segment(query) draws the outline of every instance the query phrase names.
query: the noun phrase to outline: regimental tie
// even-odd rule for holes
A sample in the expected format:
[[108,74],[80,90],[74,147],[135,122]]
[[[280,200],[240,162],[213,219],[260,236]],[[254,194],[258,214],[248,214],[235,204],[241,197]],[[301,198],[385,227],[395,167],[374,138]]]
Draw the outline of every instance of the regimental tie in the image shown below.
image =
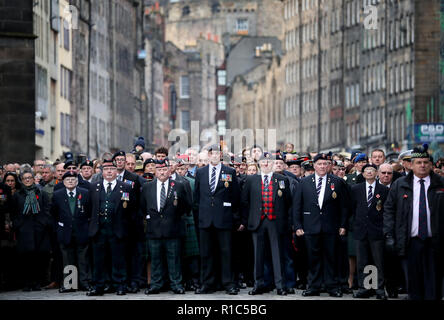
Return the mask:
[[371,185],[367,188],[369,188],[368,193],[367,201],[368,207],[370,207],[372,202],[373,196],[372,190],[372,186]]
[[110,183],[109,181],[108,186],[106,192],[108,194],[110,194],[112,191],[111,187],[112,185],[111,181]]
[[419,214],[418,233],[418,237],[423,240],[427,239],[428,234],[427,221],[427,212],[426,201],[424,179],[420,179],[419,181],[421,185],[420,189],[419,208]]
[[322,185],[322,179],[324,178],[320,177],[318,183],[318,184],[316,188],[317,196],[319,197],[321,191]]
[[165,183],[163,182],[161,186],[160,199],[160,208],[162,209],[164,207],[166,200],[166,194]]
[[70,191],[69,194],[69,205],[71,213],[72,214],[74,214],[75,210],[75,203],[74,192]]
[[268,175],[265,175],[264,178],[264,188],[267,192],[268,191],[269,183],[268,179]]
[[216,184],[215,186],[216,176],[216,167],[213,167],[211,176],[210,187],[211,192],[213,193],[215,192],[215,188]]

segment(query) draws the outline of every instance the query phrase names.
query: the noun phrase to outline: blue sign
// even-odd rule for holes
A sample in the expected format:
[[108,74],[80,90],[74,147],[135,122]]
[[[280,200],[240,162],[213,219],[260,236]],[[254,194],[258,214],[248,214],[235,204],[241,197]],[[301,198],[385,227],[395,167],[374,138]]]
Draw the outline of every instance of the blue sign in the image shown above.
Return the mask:
[[422,143],[427,142],[429,143],[435,141],[439,143],[444,142],[444,123],[425,123],[423,124],[415,124],[414,127],[415,143]]

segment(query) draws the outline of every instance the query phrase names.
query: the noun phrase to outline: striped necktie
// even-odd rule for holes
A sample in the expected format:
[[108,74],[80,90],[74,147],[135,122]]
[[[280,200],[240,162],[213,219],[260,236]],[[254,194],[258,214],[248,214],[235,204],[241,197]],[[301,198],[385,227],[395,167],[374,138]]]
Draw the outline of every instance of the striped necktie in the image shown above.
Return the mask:
[[420,179],[419,181],[421,185],[420,189],[419,206],[419,212],[418,233],[418,237],[423,240],[424,240],[428,237],[427,216],[427,212],[426,201],[424,179]]
[[265,175],[264,178],[264,188],[267,192],[268,190],[269,183],[268,179],[268,175]]
[[370,207],[372,202],[373,195],[372,191],[372,187],[371,185],[367,188],[369,188],[368,193],[367,201],[368,207]]
[[318,181],[318,184],[316,188],[317,196],[319,197],[322,186],[322,179],[324,178],[320,177]]
[[213,167],[211,176],[210,189],[213,194],[215,192],[215,188],[216,184],[215,185],[216,177],[216,167]]
[[160,208],[161,210],[164,206],[166,201],[166,194],[165,183],[163,182],[161,187],[160,198]]

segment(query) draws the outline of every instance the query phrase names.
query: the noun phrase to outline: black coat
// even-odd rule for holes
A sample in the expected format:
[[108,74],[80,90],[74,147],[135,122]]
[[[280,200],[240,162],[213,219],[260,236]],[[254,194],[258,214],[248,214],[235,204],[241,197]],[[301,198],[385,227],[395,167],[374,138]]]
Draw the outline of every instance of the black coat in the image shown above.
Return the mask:
[[[262,179],[261,175],[252,175],[247,177],[241,196],[242,224],[247,225],[248,230],[252,231],[256,231],[260,225],[262,212]],[[282,234],[288,230],[289,226],[289,210],[291,207],[292,199],[289,181],[287,177],[274,172],[269,182],[272,182],[273,192],[272,196],[273,202],[273,215],[276,215],[277,231]],[[282,180],[284,184],[282,188]]]
[[[135,203],[137,207],[139,206],[140,201],[140,197],[142,186],[140,179],[138,175],[127,170],[125,170],[123,176],[123,183],[131,187],[134,191],[136,199]],[[145,239],[144,230],[143,219],[136,213],[131,221],[129,227],[129,236],[134,239],[141,241]],[[136,210],[138,211],[138,207]]]
[[[136,197],[134,189],[131,186],[120,181],[118,181],[112,192],[111,197],[111,201],[113,201],[115,206],[115,210],[113,214],[109,216],[112,226],[113,233],[120,239],[128,236],[129,225],[134,221],[136,221],[137,209]],[[101,190],[103,187],[103,179],[101,182],[91,185],[90,191],[91,209],[91,218],[89,228],[89,236],[94,237],[99,230],[100,197]],[[126,208],[122,207],[125,201],[122,197],[123,192],[129,193],[129,200]]]
[[[318,199],[316,191],[315,175],[313,174],[302,179],[297,186],[293,201],[293,214],[294,230],[303,229],[305,234],[312,235],[323,233],[334,234],[339,234],[339,228],[347,229],[347,218],[348,214],[347,201],[349,201],[344,185],[337,176],[328,174],[323,201],[322,211],[318,204]],[[333,198],[333,192],[336,192],[336,199]]]
[[90,217],[91,217],[91,204],[89,196],[89,191],[78,187],[76,189],[76,202],[74,216],[71,212],[66,188],[61,189],[53,193],[51,210],[51,214],[53,218],[56,232],[59,243],[66,245],[70,244],[73,232],[75,232],[76,243],[82,245],[87,243],[89,239],[88,233]]
[[184,184],[176,180],[169,179],[168,182],[169,186],[167,192],[167,198],[164,206],[159,213],[157,206],[157,179],[154,180],[144,185],[142,190],[140,206],[140,215],[143,216],[147,223],[147,238],[152,239],[161,239],[176,238],[184,236],[181,217],[191,211],[191,203]]
[[[199,228],[208,228],[213,225],[215,227],[219,229],[231,230],[233,226],[234,214],[239,210],[240,196],[240,190],[235,170],[229,167],[222,165],[217,185],[214,194],[211,194],[209,182],[209,165],[205,166],[205,167],[197,169],[195,180],[195,187],[193,201],[194,204],[193,211],[198,213]],[[228,182],[228,187],[225,187],[225,182],[221,180],[224,173],[231,176],[231,182]]]
[[[398,179],[392,184],[386,201],[384,207],[384,223],[383,231],[385,236],[392,236],[395,240],[395,248],[399,256],[406,255],[411,233],[413,213],[413,171],[406,176]],[[427,192],[428,203],[431,216],[432,245],[442,258],[444,254],[444,178],[437,175],[432,172],[430,174],[431,182]]]
[[292,173],[288,171],[283,171],[283,175],[287,177],[289,180],[290,185],[290,189],[292,194],[293,195],[296,189],[296,185],[299,183],[300,179],[298,178]]
[[17,243],[17,248],[19,252],[27,252],[31,251],[44,252],[50,251],[50,234],[52,230],[53,222],[50,213],[50,201],[48,195],[37,187],[36,196],[38,199],[40,210],[37,214],[32,214],[23,215],[23,211],[26,195],[24,188],[23,188],[15,193],[12,199],[12,223],[13,229],[16,233]]
[[11,191],[9,187],[10,186],[8,186],[2,182],[0,182],[0,240],[5,238],[6,235],[5,230],[5,226],[6,214],[9,214],[11,210],[12,198]]
[[373,191],[373,196],[370,208],[367,203],[368,191],[366,188],[366,181],[352,186],[352,205],[354,216],[353,235],[355,240],[362,240],[366,239],[375,240],[383,240],[383,206],[386,200],[389,190],[388,188],[377,182]]

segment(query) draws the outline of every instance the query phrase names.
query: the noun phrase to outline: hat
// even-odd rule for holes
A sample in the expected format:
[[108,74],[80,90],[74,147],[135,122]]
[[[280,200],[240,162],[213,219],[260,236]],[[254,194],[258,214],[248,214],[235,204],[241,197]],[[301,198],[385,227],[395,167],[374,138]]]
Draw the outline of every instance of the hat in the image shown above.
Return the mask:
[[329,153],[326,154],[327,158],[327,160],[330,160],[331,162],[332,158],[332,153],[330,150]]
[[314,169],[313,164],[313,160],[307,160],[303,162],[302,162],[301,166],[302,166],[304,170],[309,171],[313,171]]
[[89,160],[85,160],[80,166],[80,169],[85,166],[93,167],[93,162]]
[[303,161],[302,159],[294,159],[286,161],[287,166],[296,165],[301,166],[301,165]]
[[117,152],[113,155],[112,159],[113,161],[116,157],[120,156],[124,156],[125,158],[126,154],[124,150],[123,152],[122,150]]
[[361,151],[357,150],[352,150],[350,158],[351,161],[353,161],[355,157],[361,153]]
[[355,158],[353,161],[353,163],[356,163],[360,161],[368,161],[368,159],[365,153],[359,153]]
[[77,164],[74,159],[71,159],[69,160],[64,163],[64,167],[62,168],[67,169],[68,167],[69,166],[76,166],[77,168]]
[[315,163],[319,160],[330,160],[327,158],[327,154],[323,153],[319,153],[314,157],[313,162],[314,163]]
[[144,171],[144,167],[143,162],[142,160],[136,160],[135,172],[136,171]]
[[156,168],[169,167],[169,162],[168,158],[166,158],[162,160],[155,160]]
[[378,167],[374,164],[367,163],[367,164],[363,166],[362,171],[362,172],[366,170],[365,169],[370,167],[376,169],[374,170],[378,170]]
[[403,152],[398,156],[398,160],[410,161],[411,159],[413,150],[411,149],[412,150],[408,150]]
[[333,160],[333,166],[345,167],[344,163],[342,161],[338,160]]
[[423,144],[422,146],[416,147],[413,150],[411,156],[412,159],[421,158],[430,158],[430,156],[427,151],[428,151],[428,144]]
[[65,154],[64,152],[65,161],[72,160],[74,159],[73,153],[71,152],[66,152]]
[[116,162],[115,164],[114,158],[112,159],[104,159],[102,163],[102,167],[107,166],[112,166],[116,167]]
[[276,160],[280,160],[284,161],[284,159],[281,153],[280,154],[280,150],[276,150],[278,151],[274,154],[273,155],[274,159]]
[[64,180],[65,178],[72,177],[76,178],[79,176],[74,172],[68,171],[63,175],[62,180]]
[[134,146],[135,149],[137,145],[141,146],[144,150],[145,148],[145,142],[144,137],[138,137],[138,138],[135,143]]
[[210,152],[214,150],[215,151],[221,151],[221,146],[216,144],[211,145],[208,149],[208,152]]
[[262,153],[259,159],[259,161],[264,160],[271,160],[271,154],[267,152],[263,152],[265,153]]

